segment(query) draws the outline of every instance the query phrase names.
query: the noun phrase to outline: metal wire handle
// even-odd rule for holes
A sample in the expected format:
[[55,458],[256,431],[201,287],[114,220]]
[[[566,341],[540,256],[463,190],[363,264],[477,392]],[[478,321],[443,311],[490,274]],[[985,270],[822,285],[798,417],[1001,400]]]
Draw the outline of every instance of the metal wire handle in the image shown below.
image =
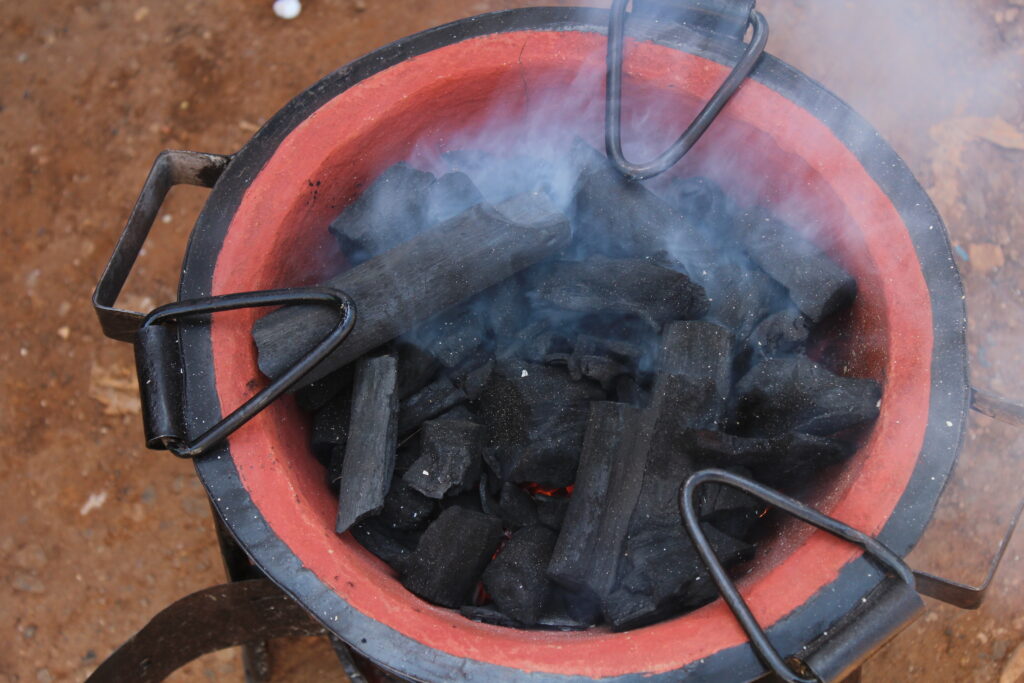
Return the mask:
[[635,164],[626,159],[622,150],[621,132],[622,72],[626,10],[629,0],[615,0],[612,5],[609,24],[607,50],[605,133],[606,153],[622,174],[637,180],[649,179],[674,166],[692,147],[700,138],[754,68],[765,48],[769,32],[767,21],[761,13],[755,10],[751,11],[749,24],[753,29],[752,37],[740,59],[715,93],[675,142],[663,153],[649,162]]

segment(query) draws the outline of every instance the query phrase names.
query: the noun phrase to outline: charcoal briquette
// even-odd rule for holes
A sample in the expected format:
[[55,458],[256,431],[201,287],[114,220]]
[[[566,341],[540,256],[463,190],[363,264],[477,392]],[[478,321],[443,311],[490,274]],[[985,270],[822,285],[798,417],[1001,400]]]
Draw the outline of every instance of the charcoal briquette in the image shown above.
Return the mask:
[[542,525],[523,528],[513,533],[496,558],[492,560],[485,570],[482,577],[484,586],[499,611],[526,625],[534,624],[538,620],[547,598],[549,585],[546,569],[556,538],[556,533]]
[[384,526],[391,529],[405,531],[411,531],[423,528],[427,525],[436,509],[436,501],[422,494],[397,476],[393,480],[383,506],[381,513],[375,518]]
[[413,593],[435,604],[452,608],[458,608],[470,602],[474,588],[502,538],[502,526],[499,519],[466,508],[454,506],[446,509],[432,522],[421,537],[415,551],[404,563],[401,579],[404,586]]
[[474,489],[479,478],[484,437],[484,427],[473,422],[454,420],[434,420],[423,423],[421,437],[421,455],[408,469],[402,477],[405,483],[428,498],[440,499],[447,495],[461,493]]

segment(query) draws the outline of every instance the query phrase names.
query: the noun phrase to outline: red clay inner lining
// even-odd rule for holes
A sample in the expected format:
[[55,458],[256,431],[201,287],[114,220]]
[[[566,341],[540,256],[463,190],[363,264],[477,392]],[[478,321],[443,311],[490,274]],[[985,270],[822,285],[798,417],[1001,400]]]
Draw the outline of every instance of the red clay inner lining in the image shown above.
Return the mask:
[[[815,117],[763,85],[748,81],[676,173],[711,175],[734,197],[772,205],[777,214],[804,230],[857,277],[861,292],[846,333],[859,341],[848,359],[850,374],[875,377],[885,383],[882,413],[863,448],[835,475],[831,491],[817,503],[839,518],[870,533],[881,528],[904,489],[915,464],[927,421],[932,336],[929,295],[909,237],[895,208],[850,151]],[[359,83],[318,110],[289,134],[249,187],[231,223],[214,273],[214,294],[314,282],[337,255],[324,227],[384,167],[410,156],[415,140],[444,150],[458,129],[494,112],[487,102],[500,91],[507,120],[513,127],[545,88],[567,91],[584,74],[603,73],[604,38],[590,33],[529,31],[479,37],[412,58]],[[321,468],[308,453],[305,421],[290,400],[282,400],[231,437],[231,452],[243,484],[269,525],[308,568],[356,609],[431,648],[520,670],[603,677],[629,673],[670,671],[746,640],[721,601],[680,618],[628,633],[555,633],[506,629],[471,622],[451,611],[429,605],[405,591],[386,566],[349,538],[333,534],[336,501],[323,484]],[[725,76],[725,66],[654,44],[637,44],[627,49],[627,127],[641,119],[672,135]],[[821,532],[792,535],[761,550],[755,570],[740,584],[757,617],[768,626],[799,606],[859,552]],[[218,398],[226,409],[242,403],[257,372],[249,331],[257,312],[242,311],[219,315],[211,328]],[[573,116],[581,136],[600,146],[600,117]],[[630,114],[630,104],[643,101],[645,88],[667,105]],[[598,84],[592,97],[604,96]]]

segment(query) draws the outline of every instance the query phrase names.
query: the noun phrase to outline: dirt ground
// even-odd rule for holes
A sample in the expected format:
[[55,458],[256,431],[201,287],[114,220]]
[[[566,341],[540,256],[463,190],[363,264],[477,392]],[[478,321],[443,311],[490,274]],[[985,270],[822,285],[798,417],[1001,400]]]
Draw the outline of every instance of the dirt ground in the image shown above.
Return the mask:
[[[278,109],[324,74],[391,40],[449,20],[521,4],[499,0],[307,0],[301,17],[288,23],[273,16],[269,0],[157,2],[153,0],[2,0],[0,10],[0,202],[4,247],[0,253],[0,677],[7,682],[81,680],[157,611],[183,595],[224,580],[207,502],[189,463],[143,448],[131,349],[102,337],[88,298],[154,157],[164,147],[233,153]],[[1021,357],[1024,273],[1024,9],[1022,0],[986,0],[817,3],[812,0],[761,0],[774,31],[768,49],[818,79],[861,111],[900,152],[932,196],[948,223],[968,290],[972,379],[976,385],[1024,398],[1024,364]],[[1016,534],[985,607],[969,613],[930,602],[928,613],[878,653],[863,669],[867,681],[1024,681],[1024,533]],[[927,535],[910,557],[912,566],[970,581],[978,581],[1022,490],[1020,431],[981,417],[975,418],[959,466]],[[138,311],[174,299],[183,244],[206,194],[200,189],[174,190],[121,303]],[[278,680],[341,680],[329,649],[320,641],[275,645]],[[175,680],[239,681],[243,676],[238,653],[210,654],[175,675]]]

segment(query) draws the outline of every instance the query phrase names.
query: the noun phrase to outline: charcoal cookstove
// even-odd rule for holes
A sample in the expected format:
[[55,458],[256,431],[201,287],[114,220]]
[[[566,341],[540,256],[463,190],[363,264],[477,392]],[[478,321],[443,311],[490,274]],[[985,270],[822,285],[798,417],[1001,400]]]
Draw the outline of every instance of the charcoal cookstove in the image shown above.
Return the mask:
[[[405,158],[413,141],[428,139],[443,149],[450,132],[482,122],[494,92],[513,93],[506,123],[513,130],[530,104],[530,88],[565,88],[579,72],[604,71],[609,13],[579,8],[538,8],[506,11],[465,19],[400,40],[339,69],[291,101],[231,157],[169,150],[158,157],[93,299],[107,336],[136,343],[149,445],[192,458],[222,523],[222,543],[232,579],[239,581],[174,606],[100,668],[97,680],[156,680],[200,652],[285,634],[327,632],[388,671],[416,680],[543,680],[548,681],[751,680],[771,669],[785,680],[835,680],[847,674],[922,610],[921,592],[966,607],[977,607],[989,581],[975,589],[909,570],[901,560],[923,533],[960,450],[968,407],[1020,423],[1021,409],[970,387],[967,377],[963,291],[940,216],[906,166],[870,126],[840,100],[796,70],[761,50],[766,29],[751,0],[688,0],[659,16],[659,3],[640,3],[629,19],[625,56],[614,40],[608,63],[624,70],[625,98],[611,68],[608,116],[576,121],[581,136],[597,141],[609,122],[608,151],[624,172],[641,179],[662,171],[706,174],[734,197],[754,197],[792,225],[816,225],[814,240],[857,278],[861,296],[834,338],[840,355],[858,376],[873,377],[885,386],[880,416],[864,446],[805,506],[723,473],[698,473],[681,495],[685,519],[694,487],[709,479],[744,487],[823,530],[788,522],[759,552],[755,568],[736,585],[706,557],[725,598],[692,613],[634,631],[538,632],[489,626],[424,602],[405,590],[389,569],[351,539],[333,533],[335,506],[316,463],[306,452],[306,427],[290,397],[273,400],[343,339],[359,313],[344,293],[306,286],[322,275],[288,254],[322,254],[326,263],[338,256],[323,227],[384,168]],[[213,188],[191,235],[182,271],[178,302],[145,316],[112,307],[170,186],[183,183]],[[254,397],[249,388],[259,375],[249,333],[260,306],[298,302],[337,306],[343,321],[317,351]],[[665,154],[648,164],[631,164],[622,154],[617,130],[629,135],[632,92],[664,99],[673,105],[649,125],[675,131],[689,115],[697,121]],[[170,641],[170,624],[184,617],[191,625],[171,654],[148,649]],[[622,36],[625,2],[617,1],[611,35]],[[727,167],[708,161],[721,153],[736,161]],[[198,323],[186,317],[228,310]],[[755,26],[751,44],[742,42],[749,23]],[[201,608],[218,597],[217,613]]]

